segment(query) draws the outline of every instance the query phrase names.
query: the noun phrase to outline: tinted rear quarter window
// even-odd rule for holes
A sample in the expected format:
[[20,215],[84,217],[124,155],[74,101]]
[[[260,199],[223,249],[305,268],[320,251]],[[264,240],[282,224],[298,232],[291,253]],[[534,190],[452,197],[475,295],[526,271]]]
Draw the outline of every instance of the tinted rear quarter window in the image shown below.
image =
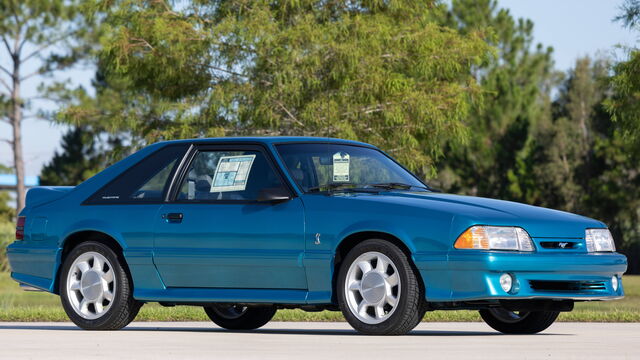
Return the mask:
[[189,145],[186,144],[182,145],[174,145],[163,147],[145,158],[125,171],[114,180],[109,183],[91,196],[85,203],[90,204],[144,203],[155,202],[162,201],[163,197],[167,190],[171,178],[187,149]]

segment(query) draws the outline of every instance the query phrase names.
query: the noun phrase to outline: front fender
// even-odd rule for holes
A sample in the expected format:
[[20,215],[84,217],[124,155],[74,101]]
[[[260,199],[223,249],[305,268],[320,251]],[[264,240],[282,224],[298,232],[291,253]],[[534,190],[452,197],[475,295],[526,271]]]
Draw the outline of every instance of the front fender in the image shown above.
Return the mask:
[[369,221],[361,221],[349,225],[336,235],[337,242],[336,240],[333,249],[334,254],[343,241],[351,236],[359,233],[372,232],[384,233],[392,236],[398,239],[409,249],[411,253],[415,253],[417,250],[414,241],[404,228],[391,222]]
[[423,221],[415,221],[414,217],[402,219],[391,216],[389,220],[362,220],[351,223],[336,232],[330,251],[320,251],[308,250],[306,254],[305,263],[307,270],[310,294],[318,296],[317,302],[325,301],[332,297],[334,289],[326,284],[331,284],[334,276],[336,251],[345,240],[354,235],[371,232],[387,234],[396,238],[404,244],[411,254],[411,260],[416,266],[425,285],[427,299],[441,300],[448,299],[450,295],[450,279],[447,269],[447,256],[450,245],[449,241],[450,219],[427,218]]

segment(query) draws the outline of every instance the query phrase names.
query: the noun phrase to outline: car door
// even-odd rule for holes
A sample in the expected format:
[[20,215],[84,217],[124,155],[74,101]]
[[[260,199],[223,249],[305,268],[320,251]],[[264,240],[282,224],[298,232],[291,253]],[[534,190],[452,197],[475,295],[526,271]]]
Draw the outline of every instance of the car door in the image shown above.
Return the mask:
[[154,249],[154,262],[166,287],[197,288],[295,289],[307,289],[305,273],[301,260],[304,250],[304,219],[303,206],[300,198],[292,196],[289,200],[276,202],[258,201],[261,193],[276,189],[281,192],[293,195],[267,151],[259,145],[196,146],[174,182],[175,189],[169,202],[162,206],[156,219]]
[[[124,251],[131,274],[138,289],[161,287],[152,258],[154,237],[153,232],[158,212],[162,206],[170,185],[170,180],[174,175],[182,159],[188,150],[189,144],[174,144],[164,146],[150,154],[123,172],[97,191],[84,201],[79,219],[82,222],[78,226],[105,232],[118,237],[126,244]],[[70,215],[62,212],[60,216],[66,216],[65,221],[71,221]]]

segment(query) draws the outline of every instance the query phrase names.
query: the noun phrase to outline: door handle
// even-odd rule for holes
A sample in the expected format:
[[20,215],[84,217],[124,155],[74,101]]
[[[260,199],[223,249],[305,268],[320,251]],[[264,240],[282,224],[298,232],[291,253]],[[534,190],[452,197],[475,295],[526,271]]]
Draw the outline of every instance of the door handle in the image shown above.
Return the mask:
[[164,219],[168,222],[171,223],[181,223],[183,218],[183,213],[169,213],[167,214],[163,214],[162,217]]

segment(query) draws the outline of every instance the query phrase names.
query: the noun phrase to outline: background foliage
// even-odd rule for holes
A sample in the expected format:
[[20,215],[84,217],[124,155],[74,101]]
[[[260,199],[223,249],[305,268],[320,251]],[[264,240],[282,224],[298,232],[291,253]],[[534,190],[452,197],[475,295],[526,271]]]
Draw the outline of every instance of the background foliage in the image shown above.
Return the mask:
[[6,256],[6,246],[13,242],[15,238],[15,225],[8,221],[0,220],[0,272],[11,270],[10,269]]
[[[127,131],[147,142],[182,137],[255,134],[264,135],[308,135],[342,137],[377,143],[417,172],[433,174],[435,161],[442,156],[445,142],[461,143],[466,137],[465,119],[472,104],[482,93],[470,69],[488,62],[491,49],[481,29],[462,33],[439,23],[446,9],[435,1],[275,1],[191,1],[178,11],[166,3],[129,0],[97,4],[103,11],[106,28],[98,55],[106,86],[96,99],[73,104],[60,114],[63,120],[85,124],[88,119],[111,130]],[[111,86],[124,90],[125,96],[104,106],[101,95],[112,96]]]
[[103,141],[90,128],[79,126],[71,129],[62,137],[61,144],[61,151],[55,153],[51,161],[43,167],[41,171],[40,180],[40,185],[74,186],[94,175],[105,168],[111,158],[109,151],[122,146],[122,142],[117,138],[111,137]]

